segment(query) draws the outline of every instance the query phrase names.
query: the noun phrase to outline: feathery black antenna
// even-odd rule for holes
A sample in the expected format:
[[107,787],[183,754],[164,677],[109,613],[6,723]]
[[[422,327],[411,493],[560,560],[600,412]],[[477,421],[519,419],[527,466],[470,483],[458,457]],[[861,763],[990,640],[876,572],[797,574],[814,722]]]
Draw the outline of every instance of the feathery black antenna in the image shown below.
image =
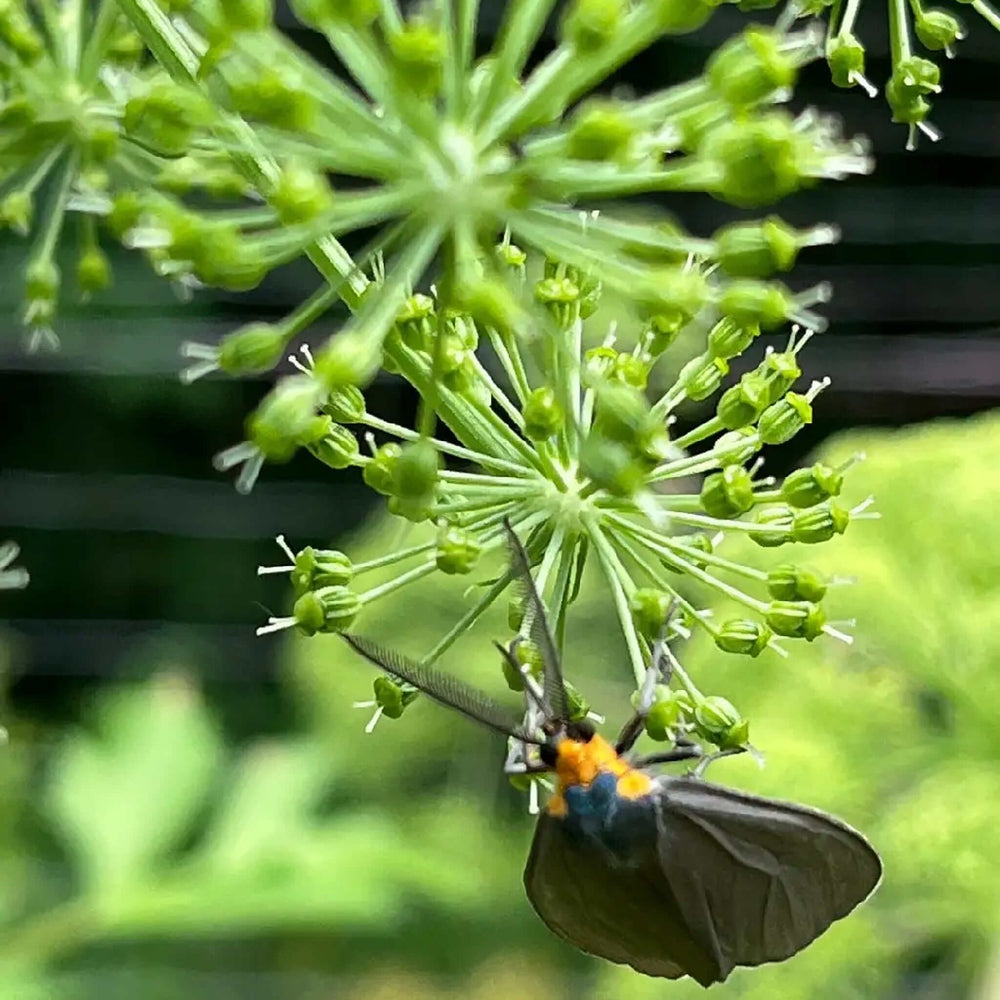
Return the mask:
[[475,721],[509,737],[535,744],[541,742],[524,734],[517,719],[482,692],[449,673],[426,666],[362,636],[342,632],[342,637],[361,655],[390,674],[408,682],[427,696]]
[[527,552],[507,519],[503,522],[507,540],[513,579],[524,602],[524,613],[529,622],[528,638],[540,652],[544,668],[543,687],[546,719],[562,722],[568,721],[569,709],[560,661],[546,612],[532,577]]

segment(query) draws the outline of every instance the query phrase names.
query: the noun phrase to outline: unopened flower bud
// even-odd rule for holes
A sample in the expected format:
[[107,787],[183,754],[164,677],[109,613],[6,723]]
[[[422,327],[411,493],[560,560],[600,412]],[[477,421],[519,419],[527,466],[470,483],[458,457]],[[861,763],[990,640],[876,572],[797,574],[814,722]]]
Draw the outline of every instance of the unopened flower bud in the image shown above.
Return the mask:
[[825,595],[827,590],[826,581],[816,573],[791,564],[784,564],[772,568],[768,573],[767,582],[768,593],[773,598],[780,601],[797,601],[820,602]]
[[747,744],[749,725],[732,703],[720,696],[709,696],[696,705],[694,712],[695,731],[709,741],[722,749],[735,749]]
[[401,446],[394,442],[388,442],[378,447],[373,457],[364,467],[362,475],[364,482],[371,488],[384,495],[392,495],[394,489],[395,475],[395,464],[402,452]]
[[429,22],[414,18],[404,24],[401,29],[391,33],[388,40],[398,73],[407,87],[411,89],[418,98],[433,98],[440,89],[446,50],[446,43],[443,31]]
[[671,595],[661,590],[653,588],[640,588],[635,590],[629,602],[633,620],[640,633],[652,641],[658,638],[666,622],[666,618],[671,606]]
[[292,612],[298,628],[304,635],[311,636],[319,632],[339,632],[348,629],[360,611],[362,605],[359,596],[345,586],[335,585],[305,592],[295,601]]
[[782,498],[793,507],[806,508],[814,506],[840,494],[844,478],[842,471],[830,467],[820,461],[812,466],[795,470],[786,477],[781,488]]
[[288,338],[284,331],[268,323],[256,322],[247,325],[226,336],[219,344],[218,367],[228,374],[238,376],[267,372],[277,364],[285,350]]
[[296,594],[300,595],[308,591],[333,586],[343,586],[349,583],[353,576],[353,563],[344,553],[337,550],[318,550],[308,546],[295,555],[294,567],[290,575],[292,584]]
[[376,703],[386,718],[397,719],[401,717],[405,709],[417,696],[419,690],[405,682],[401,682],[389,675],[380,675],[373,683],[373,690]]
[[779,282],[762,282],[746,278],[733,281],[723,289],[719,304],[720,310],[733,320],[744,325],[757,325],[764,330],[771,330],[785,323],[790,310],[794,307],[794,301],[787,287]]
[[750,473],[742,466],[734,464],[728,466],[721,471],[706,476],[700,495],[702,506],[708,516],[725,519],[735,518],[751,509],[755,501]]
[[329,212],[333,206],[334,195],[324,175],[300,164],[290,163],[283,167],[269,197],[269,201],[284,225],[309,222]]
[[850,513],[838,505],[828,502],[814,507],[796,512],[793,523],[792,540],[809,544],[825,542],[835,535],[844,533],[850,521]]
[[742,427],[727,432],[717,438],[712,449],[713,456],[720,465],[725,466],[736,464],[741,464],[749,460],[761,447],[761,441],[755,429],[750,427]]
[[323,412],[328,414],[334,420],[341,423],[357,423],[363,420],[366,414],[364,395],[358,387],[351,385],[345,385],[330,392],[322,408]]
[[554,390],[546,385],[533,390],[525,401],[523,409],[524,427],[525,436],[534,441],[544,441],[556,434],[563,426],[565,418],[564,412],[558,401]]
[[357,463],[360,456],[360,449],[357,439],[353,433],[345,427],[330,421],[329,429],[321,438],[308,444],[308,451],[330,468],[343,469]]
[[393,493],[400,498],[419,499],[433,496],[437,485],[440,461],[437,450],[430,441],[423,439],[405,445],[393,464]]
[[561,26],[561,35],[573,48],[582,53],[589,53],[601,48],[614,37],[627,14],[629,6],[627,0],[574,0],[566,6]]
[[708,349],[710,354],[716,357],[724,359],[730,359],[739,355],[747,348],[760,333],[760,327],[756,324],[745,325],[737,322],[730,317],[723,317],[713,326],[708,336]]
[[777,547],[791,541],[792,537],[791,533],[794,521],[794,510],[786,504],[773,504],[758,507],[754,515],[754,523],[767,530],[751,530],[748,535],[757,544],[763,547]]
[[682,701],[675,692],[665,685],[657,685],[654,695],[654,700],[644,719],[644,727],[647,734],[652,739],[659,742],[671,741],[674,736],[674,728],[682,721],[684,705]]
[[465,574],[470,572],[475,566],[481,552],[481,546],[470,532],[458,527],[445,525],[439,529],[436,552],[436,562],[438,569],[447,574]]
[[797,74],[797,64],[788,51],[787,36],[770,29],[754,26],[726,41],[709,59],[705,74],[710,85],[717,94],[736,109],[743,109],[758,104],[778,91],[785,91],[794,85]]
[[763,443],[773,445],[785,443],[812,421],[812,406],[807,396],[788,391],[782,399],[768,407],[762,414],[758,422],[758,432]]
[[715,634],[714,639],[717,647],[725,652],[750,656],[756,658],[768,645],[773,635],[772,631],[768,626],[751,620],[733,619],[723,623]]
[[956,41],[965,38],[965,31],[960,21],[948,12],[940,9],[923,9],[915,18],[915,32],[922,45],[929,50],[950,52]]
[[773,600],[765,614],[765,619],[769,627],[778,635],[794,638],[804,638],[808,641],[812,641],[823,633],[826,617],[822,609],[818,604],[808,601],[789,601]]
[[310,376],[290,376],[282,379],[259,405],[248,421],[248,437],[268,460],[277,462],[288,461],[299,447],[313,436],[311,432],[315,425],[316,409],[319,399],[319,387]]
[[717,415],[723,426],[730,430],[736,430],[754,423],[770,402],[770,392],[767,378],[756,372],[748,372],[741,377],[740,382],[726,390],[720,398],[717,408]]
[[705,399],[716,391],[729,370],[728,362],[722,358],[706,353],[691,360],[682,368],[678,376],[678,381],[690,399],[697,401]]

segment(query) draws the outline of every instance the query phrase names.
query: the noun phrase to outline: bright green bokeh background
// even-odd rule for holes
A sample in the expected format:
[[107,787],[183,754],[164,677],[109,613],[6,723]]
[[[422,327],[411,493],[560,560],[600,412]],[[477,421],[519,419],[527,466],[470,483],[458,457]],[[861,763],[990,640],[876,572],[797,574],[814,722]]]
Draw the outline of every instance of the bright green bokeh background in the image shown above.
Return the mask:
[[[370,737],[362,732],[369,713],[350,704],[370,696],[372,674],[337,638],[289,639],[287,681],[301,721],[295,734],[249,746],[230,746],[193,680],[199,669],[181,646],[156,656],[150,682],[113,692],[94,707],[88,729],[54,733],[8,718],[11,741],[0,756],[0,920],[0,997],[16,1000],[208,998],[323,1000],[528,997],[633,1000],[700,997],[699,986],[651,980],[578,954],[548,934],[525,901],[520,876],[532,829],[523,801],[500,774],[503,741],[428,703],[415,704],[398,723],[384,719]],[[857,617],[856,643],[789,644],[790,657],[730,658],[698,639],[677,650],[703,690],[731,698],[751,721],[751,739],[767,756],[763,771],[747,756],[714,765],[712,779],[832,810],[867,833],[885,858],[886,878],[874,899],[797,957],[780,965],[738,972],[710,995],[720,998],[994,1000],[1000,993],[1000,534],[995,512],[1000,486],[1000,414],[888,432],[855,432],[830,441],[821,455],[833,463],[863,449],[869,458],[848,476],[850,503],[874,492],[883,520],[853,524],[845,536],[816,549],[744,550],[760,565],[792,559],[858,580],[827,598],[831,618]],[[615,728],[627,713],[630,675],[602,588],[592,579],[570,614],[568,672]],[[415,654],[429,648],[463,603],[468,580],[411,588],[381,603],[357,626]],[[505,634],[502,607],[485,627],[457,643],[442,664],[510,701],[487,639]],[[399,522],[380,519],[347,546],[356,559],[381,553],[401,540]]]

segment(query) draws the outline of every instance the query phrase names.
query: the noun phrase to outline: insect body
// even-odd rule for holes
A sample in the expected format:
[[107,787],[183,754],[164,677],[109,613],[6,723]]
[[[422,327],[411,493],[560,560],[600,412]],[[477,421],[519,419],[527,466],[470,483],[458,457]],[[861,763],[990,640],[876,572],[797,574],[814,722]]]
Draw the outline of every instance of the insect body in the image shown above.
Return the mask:
[[[697,776],[674,777],[651,772],[654,764],[699,756],[699,748],[682,744],[667,752],[630,760],[627,756],[642,729],[643,705],[612,746],[585,720],[571,721],[559,660],[524,550],[508,525],[513,578],[524,588],[532,641],[544,658],[544,687],[527,682],[527,726],[515,721],[500,707],[453,676],[418,664],[359,636],[344,635],[348,642],[368,659],[442,703],[510,737],[523,752],[508,759],[509,768],[520,773],[553,773],[557,788],[539,818],[524,875],[527,898],[550,929],[580,949],[655,977],[677,978],[688,974],[704,986],[725,980],[733,968],[782,960],[798,952],[871,894],[882,876],[879,856],[861,834],[830,815],[795,804],[753,796],[710,783]],[[651,692],[658,671],[652,666],[645,689]],[[517,670],[515,651],[499,647]]]

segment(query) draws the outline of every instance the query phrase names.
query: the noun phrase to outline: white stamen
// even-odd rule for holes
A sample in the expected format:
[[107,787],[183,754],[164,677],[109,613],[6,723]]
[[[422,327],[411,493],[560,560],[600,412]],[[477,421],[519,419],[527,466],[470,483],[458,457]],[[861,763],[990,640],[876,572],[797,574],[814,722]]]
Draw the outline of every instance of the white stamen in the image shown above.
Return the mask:
[[298,623],[292,615],[287,617],[269,617],[267,624],[256,629],[255,633],[258,637],[293,627]]

